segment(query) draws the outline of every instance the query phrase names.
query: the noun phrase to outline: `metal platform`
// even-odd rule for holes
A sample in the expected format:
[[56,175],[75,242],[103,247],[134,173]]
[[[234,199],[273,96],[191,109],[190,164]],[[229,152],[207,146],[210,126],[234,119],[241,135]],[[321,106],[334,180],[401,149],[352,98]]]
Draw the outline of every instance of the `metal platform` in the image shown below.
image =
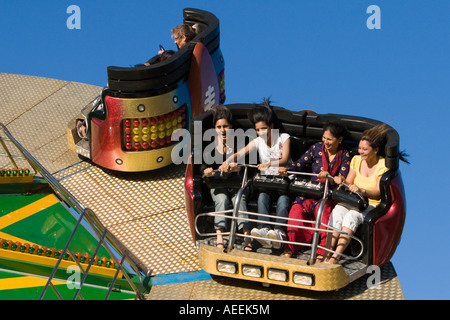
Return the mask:
[[216,278],[206,277],[206,280],[198,280],[197,274],[202,274],[197,257],[197,249],[192,241],[184,204],[184,167],[172,165],[158,170],[141,173],[119,173],[103,169],[82,159],[68,147],[66,131],[68,121],[79,115],[81,108],[98,95],[102,88],[84,84],[50,79],[0,73],[0,121],[4,123],[17,140],[85,206],[93,210],[104,225],[150,269],[155,277],[186,273],[191,276],[182,281],[159,285],[156,280],[148,299],[189,299],[196,300],[205,299],[244,300],[253,299],[267,300],[282,299],[404,299],[400,284],[392,264],[385,265],[381,270],[381,282],[378,289],[367,289],[367,280],[369,275],[362,277],[339,291],[327,292],[314,292],[277,286],[263,287],[258,283],[226,278]]
[[403,300],[404,297],[396,274],[391,262],[381,268],[381,281],[378,287],[367,288],[367,282],[369,280],[370,275],[364,276],[353,282],[347,286],[337,291],[320,292],[274,285],[267,287],[263,287],[260,283],[232,278],[218,277],[213,279],[175,284],[161,285],[154,285],[149,295],[149,299],[156,300],[176,299],[183,300],[316,300],[320,299],[331,300]]

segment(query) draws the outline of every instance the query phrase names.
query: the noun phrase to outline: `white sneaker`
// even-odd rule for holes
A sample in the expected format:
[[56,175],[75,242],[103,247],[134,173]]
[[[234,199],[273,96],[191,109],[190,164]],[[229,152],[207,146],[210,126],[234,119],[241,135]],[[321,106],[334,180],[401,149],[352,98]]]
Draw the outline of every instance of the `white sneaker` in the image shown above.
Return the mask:
[[[273,230],[270,230],[267,235],[268,238],[274,240],[284,240],[286,239],[286,235],[281,231],[277,229]],[[274,249],[280,249],[282,245],[282,243],[277,241],[273,241],[271,244]]]
[[270,242],[267,238],[268,230],[269,232],[268,228],[263,228],[259,229],[257,228],[253,228],[251,231],[251,235],[255,237],[265,238],[267,239],[256,239],[263,247],[267,248],[271,248],[271,240]]

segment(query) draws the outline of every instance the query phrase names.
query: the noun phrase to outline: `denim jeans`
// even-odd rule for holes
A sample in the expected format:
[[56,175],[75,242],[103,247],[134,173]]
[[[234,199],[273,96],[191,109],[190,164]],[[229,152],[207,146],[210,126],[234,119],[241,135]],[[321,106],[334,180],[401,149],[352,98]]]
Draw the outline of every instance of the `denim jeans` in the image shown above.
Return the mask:
[[[276,217],[288,217],[290,208],[290,200],[289,196],[285,195],[279,195],[276,193],[271,193],[261,192],[258,197],[258,212],[262,214],[271,214],[270,210],[271,206],[273,200],[277,199],[276,212]],[[265,227],[271,229],[277,229],[285,233],[286,233],[286,226],[278,226],[272,227],[275,225],[263,223],[266,221],[270,221],[269,217],[258,216],[258,220],[260,221],[257,226],[259,229]],[[276,222],[279,223],[287,224],[288,220],[284,219],[276,219]]]
[[[239,189],[216,188],[210,190],[211,196],[214,202],[215,206],[215,211],[224,211],[234,207],[233,206],[236,196]],[[223,217],[215,217],[214,225],[216,229],[227,229],[227,220],[231,220]],[[242,195],[239,210],[242,211],[247,211],[247,197],[248,191],[246,190]],[[250,228],[250,222],[246,221],[238,220],[238,230],[242,228]],[[249,216],[246,214],[239,214],[240,217],[246,218]]]

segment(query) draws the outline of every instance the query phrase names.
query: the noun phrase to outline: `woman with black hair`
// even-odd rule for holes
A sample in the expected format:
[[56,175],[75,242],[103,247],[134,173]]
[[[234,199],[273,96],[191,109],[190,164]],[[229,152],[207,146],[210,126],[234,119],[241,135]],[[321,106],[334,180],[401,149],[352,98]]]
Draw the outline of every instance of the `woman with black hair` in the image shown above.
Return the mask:
[[[240,158],[257,150],[260,160],[257,167],[261,175],[278,175],[278,167],[290,164],[290,135],[286,133],[280,133],[278,129],[274,129],[274,117],[269,100],[264,100],[264,104],[255,106],[248,114],[248,118],[255,130],[257,137],[249,142],[244,149],[239,152],[231,159]],[[286,228],[282,226],[276,226],[272,229],[270,224],[266,223],[271,219],[265,216],[258,216],[258,222],[257,227],[251,230],[251,235],[257,237],[262,246],[268,248],[272,247],[278,250],[281,246],[281,242],[272,240],[286,240]],[[279,194],[273,191],[260,190],[258,197],[258,213],[270,215],[272,202],[276,200],[276,217],[288,217],[290,205],[290,196],[283,194]],[[276,219],[277,223],[286,223],[286,219]]]
[[[295,162],[291,166],[280,168],[280,174],[286,175],[286,171],[304,172],[307,167],[311,166],[312,172],[319,175],[316,177],[312,177],[311,181],[317,181],[324,182],[329,175],[346,177],[349,170],[350,157],[349,152],[342,146],[342,142],[347,129],[338,123],[326,123],[323,129],[322,141],[315,144]],[[320,200],[298,196],[295,200],[289,213],[289,218],[315,222]],[[314,227],[313,223],[289,220],[287,230],[288,240],[292,242],[311,243],[313,238],[314,230],[299,228],[295,226]],[[335,204],[332,200],[327,200],[322,217],[322,223],[327,224],[332,210]],[[288,243],[285,248],[283,256],[290,257],[298,252],[303,246]],[[320,232],[320,238],[319,245],[325,248],[326,240],[326,232]],[[319,259],[325,254],[324,250],[319,248],[317,254]],[[326,229],[322,225],[320,229]]]
[[[216,137],[214,143],[213,155],[202,164],[201,170],[206,177],[212,177],[215,173],[214,169],[223,172],[237,171],[239,168],[230,169],[228,165],[223,165],[223,163],[229,156],[234,154],[235,150],[232,149],[227,142],[227,131],[232,129],[232,115],[229,109],[221,104],[212,108],[213,118],[213,122],[216,133]],[[236,195],[239,189],[223,187],[210,188],[210,193],[215,205],[215,211],[220,212],[225,211],[232,207],[235,201]],[[217,238],[217,247],[224,248],[224,243],[223,234],[227,226],[227,221],[225,217],[216,216],[214,222]],[[249,235],[249,222],[242,220],[238,220],[238,229],[243,229],[244,235]],[[240,204],[239,211],[247,211],[247,192],[244,192]],[[252,251],[250,238],[246,237],[244,241],[244,251]],[[247,218],[247,214],[241,214],[240,216]]]

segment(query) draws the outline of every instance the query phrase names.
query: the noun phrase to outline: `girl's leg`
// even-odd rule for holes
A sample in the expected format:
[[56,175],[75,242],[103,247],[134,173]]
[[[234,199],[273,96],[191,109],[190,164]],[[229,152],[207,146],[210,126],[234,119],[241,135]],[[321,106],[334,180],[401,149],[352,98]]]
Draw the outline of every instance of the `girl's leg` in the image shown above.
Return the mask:
[[[335,250],[336,244],[337,246],[337,241],[339,237],[339,233],[333,232],[334,233],[329,233],[327,234],[326,243],[326,248],[333,250]],[[323,261],[328,262],[332,255],[332,253],[327,251],[326,250],[323,259]]]
[[343,231],[349,234],[349,235],[345,234],[339,234],[336,246],[336,253],[334,253],[328,261],[329,263],[333,264],[338,263],[339,260],[341,256],[340,254],[342,254],[348,246],[350,242],[351,238],[350,235],[353,235],[355,233],[353,231],[343,226],[342,231]]
[[[278,198],[277,202],[276,213],[277,217],[281,217],[286,218],[289,216],[289,213],[291,205],[290,197],[286,195],[280,195]],[[280,230],[284,235],[286,232],[286,227],[284,226],[274,226],[276,227],[272,229],[276,229]],[[276,222],[282,224],[287,224],[288,220],[284,219],[277,219]]]
[[[226,190],[221,189],[211,189],[211,196],[214,202],[216,211],[224,211],[228,209],[230,201]],[[216,231],[217,243],[217,247],[224,248],[223,236],[222,234],[226,228],[227,223],[225,217],[214,217],[214,223]]]
[[219,229],[221,228],[217,229],[216,228],[216,233],[217,239],[216,246],[220,248],[223,248],[224,246],[223,241],[223,237],[222,233],[224,232],[224,229]]
[[[210,193],[215,205],[215,211],[220,212],[218,211],[223,211],[228,210],[228,209],[230,205],[230,200],[226,189],[222,189],[216,188],[218,189],[211,189]],[[215,217],[214,222],[215,220],[215,228],[218,229],[226,229],[226,219],[223,217]]]
[[[251,235],[256,237],[260,237],[262,239],[255,239],[264,247],[271,248],[271,241],[267,238],[267,234],[271,225],[264,222],[270,222],[270,218],[267,216],[258,216],[258,222],[257,227],[251,230]],[[271,197],[270,193],[262,192],[258,196],[258,213],[269,215],[270,213]]]
[[[270,214],[271,196],[270,194],[265,192],[261,192],[258,196],[258,212],[262,214],[268,215]],[[270,221],[269,217],[258,216],[258,220],[261,221],[258,225],[257,227],[258,229],[265,228],[270,228],[270,225],[263,223],[266,221]]]
[[328,261],[330,263],[337,263],[339,260],[342,254],[348,246],[351,240],[350,236],[354,234],[358,226],[363,222],[365,213],[369,211],[374,208],[370,206],[362,213],[356,210],[348,210],[343,219],[342,224],[342,230],[348,234],[340,234],[336,246],[336,251]]
[[[308,237],[309,230],[298,228],[294,226],[305,226],[310,227],[311,225],[307,223],[301,222],[299,221],[289,220],[287,229],[287,233],[288,241],[293,242],[298,242],[307,243],[306,241]],[[294,203],[290,210],[289,214],[289,218],[294,219],[303,220],[307,220],[307,217],[302,206],[298,203]],[[287,243],[285,246],[285,251],[284,255],[289,257],[297,253],[301,246]]]
[[[334,208],[331,213],[329,221],[330,225],[338,230],[342,230],[342,225],[345,215],[350,210],[343,206],[338,204]],[[336,232],[328,233],[326,240],[326,248],[334,251],[336,249],[340,233]],[[327,251],[324,254],[324,262],[328,262],[332,255],[333,254]]]
[[[244,242],[244,250],[247,251],[252,251],[252,247],[251,242],[252,244],[252,239],[250,238],[245,237]],[[244,235],[250,235],[250,230],[251,229],[243,227]]]

